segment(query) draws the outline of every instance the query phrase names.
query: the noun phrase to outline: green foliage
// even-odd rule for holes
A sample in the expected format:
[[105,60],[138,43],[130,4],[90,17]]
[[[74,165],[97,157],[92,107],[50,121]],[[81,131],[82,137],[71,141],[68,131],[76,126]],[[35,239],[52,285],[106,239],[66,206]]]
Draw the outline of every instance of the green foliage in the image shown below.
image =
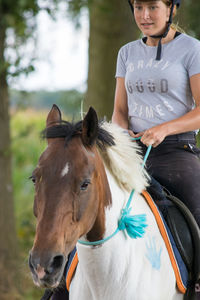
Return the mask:
[[49,110],[53,104],[57,104],[65,114],[70,115],[75,119],[77,118],[80,119],[81,102],[84,101],[84,94],[76,90],[61,91],[53,92],[42,91],[34,92],[30,92],[11,90],[10,92],[11,106],[16,109],[20,109],[33,108],[38,110],[45,109]]
[[[10,0],[0,0],[0,25],[2,32],[0,32],[0,36],[5,37],[5,43],[0,44],[0,53],[3,53],[3,58],[0,65],[0,72],[5,72],[10,80],[13,76],[15,77],[22,73],[28,74],[28,73],[33,71],[34,69],[33,63],[35,59],[34,50],[31,54],[25,55],[24,51],[26,43],[31,40],[36,41],[35,31],[36,27],[36,17],[38,13],[42,10],[44,10],[53,17],[54,17],[58,7],[58,3],[63,0],[19,0],[14,1]],[[24,59],[24,55],[26,58],[26,64]]]
[[197,136],[197,145],[200,149],[200,129]]
[[75,17],[78,16],[82,8],[88,8],[89,4],[94,0],[69,0],[68,5],[68,9],[71,14]]
[[[32,247],[35,233],[35,227],[36,223],[33,213],[34,187],[32,182],[29,178],[31,175],[37,164],[39,157],[46,147],[46,142],[40,138],[40,133],[45,127],[46,118],[48,111],[43,111],[39,112],[29,109],[12,113],[11,120],[12,149],[13,181],[15,205],[16,224],[21,256],[21,273],[26,275],[23,282],[23,288],[22,286],[23,294],[21,300],[33,300],[40,299],[44,291],[35,287],[30,276],[29,277],[30,272],[28,266],[28,256],[29,252]],[[66,116],[62,117],[66,120]]]
[[[32,246],[35,230],[35,221],[32,210],[34,194],[34,188],[32,183],[29,178],[37,163],[39,157],[45,146],[45,141],[42,141],[39,136],[39,132],[45,127],[45,118],[46,114],[36,113],[30,110],[25,112],[19,112],[13,115],[11,119],[12,148],[13,166],[13,184],[14,188],[15,210],[17,225],[17,234],[19,242],[21,260],[25,262],[21,264],[21,272],[24,274],[29,274],[28,263],[28,253]],[[29,300],[40,299],[41,293],[33,284],[28,276],[24,278],[25,283],[23,288],[24,296],[23,300]]]
[[32,216],[33,194],[33,187],[32,183],[29,179],[36,165],[41,152],[45,146],[45,142],[40,139],[39,133],[45,126],[44,116],[40,114],[36,114],[31,111],[16,113],[11,119],[12,145],[13,167],[13,177],[16,218],[17,218],[17,230],[19,239],[22,249],[31,248],[35,227],[35,223]]
[[185,22],[187,25],[188,33],[199,39],[200,39],[200,20],[199,16],[200,6],[200,2],[195,0],[184,0],[183,3],[183,10],[184,8],[183,16],[184,20],[185,18]]

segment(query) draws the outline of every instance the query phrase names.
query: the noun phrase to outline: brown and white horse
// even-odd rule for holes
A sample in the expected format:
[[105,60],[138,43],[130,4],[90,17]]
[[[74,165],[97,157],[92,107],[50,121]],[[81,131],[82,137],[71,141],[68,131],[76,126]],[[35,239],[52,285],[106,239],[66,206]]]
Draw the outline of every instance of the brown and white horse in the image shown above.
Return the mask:
[[[77,246],[79,263],[70,288],[70,300],[98,300],[102,299],[107,300],[173,300],[183,299],[183,295],[176,290],[176,281],[167,251],[153,215],[141,192],[147,185],[147,174],[141,167],[142,160],[137,146],[123,130],[115,125],[106,122],[99,123],[95,112],[91,107],[83,121],[73,124],[62,121],[60,110],[54,105],[48,115],[44,134],[47,139],[48,146],[41,156],[37,166],[32,175],[32,179],[35,185],[34,213],[37,219],[36,233],[33,247],[30,253],[29,263],[35,284],[42,287],[56,288],[60,283],[69,253]],[[126,236],[123,231],[118,232],[112,239],[97,247],[77,244],[78,240],[85,241],[96,241],[107,237],[113,233],[117,227],[122,208],[126,205],[130,192],[133,188],[135,192],[131,206],[133,214],[146,214],[148,226],[144,238],[132,239]]]

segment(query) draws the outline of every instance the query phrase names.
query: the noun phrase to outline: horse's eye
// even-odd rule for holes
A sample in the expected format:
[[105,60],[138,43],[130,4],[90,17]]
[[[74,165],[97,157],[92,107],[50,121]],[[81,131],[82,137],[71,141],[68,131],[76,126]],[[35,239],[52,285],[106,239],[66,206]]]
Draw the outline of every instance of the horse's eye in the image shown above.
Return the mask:
[[84,180],[80,187],[81,190],[86,190],[89,184],[91,183],[89,179],[85,179],[87,180]]
[[31,179],[34,185],[35,185],[36,181],[35,175],[34,177],[33,175],[28,178]]

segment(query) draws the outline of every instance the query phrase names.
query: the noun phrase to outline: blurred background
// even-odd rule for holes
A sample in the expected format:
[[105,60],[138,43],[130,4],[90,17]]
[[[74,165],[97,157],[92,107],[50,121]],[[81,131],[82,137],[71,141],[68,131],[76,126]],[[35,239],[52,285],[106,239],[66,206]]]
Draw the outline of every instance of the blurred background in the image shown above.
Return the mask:
[[[81,106],[84,113],[91,104],[97,111],[99,117],[111,118],[113,107],[115,80],[115,71],[117,52],[122,45],[139,37],[139,33],[133,20],[130,9],[126,0],[14,0],[0,0],[0,7],[0,300],[35,300],[40,299],[43,291],[33,286],[27,264],[29,251],[32,246],[35,228],[35,220],[32,213],[33,199],[33,185],[29,179],[41,153],[45,147],[45,143],[40,137],[40,131],[44,129],[46,116],[53,103],[57,104],[64,113],[64,119],[71,121],[80,119]],[[183,0],[176,18],[179,25],[185,32],[199,39],[200,35],[200,2],[195,0]]]

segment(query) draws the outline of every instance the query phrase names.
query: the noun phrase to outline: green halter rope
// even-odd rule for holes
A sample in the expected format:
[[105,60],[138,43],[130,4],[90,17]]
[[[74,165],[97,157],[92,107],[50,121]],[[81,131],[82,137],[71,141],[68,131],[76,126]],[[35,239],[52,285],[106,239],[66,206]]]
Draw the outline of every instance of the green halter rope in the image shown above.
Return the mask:
[[[94,246],[102,244],[109,240],[116,235],[119,231],[124,230],[126,230],[128,235],[132,238],[134,238],[134,239],[143,237],[143,236],[145,232],[145,228],[147,227],[146,218],[146,214],[135,215],[131,216],[130,213],[131,209],[130,205],[135,191],[134,188],[131,192],[125,208],[121,210],[121,214],[120,218],[118,222],[118,226],[114,233],[109,236],[106,238],[96,241],[93,242],[78,240],[79,243],[85,245],[90,246]],[[142,164],[142,170],[144,167],[147,159],[151,150],[152,146],[150,145],[147,150]],[[139,140],[141,137],[137,138],[132,138],[132,140]]]

